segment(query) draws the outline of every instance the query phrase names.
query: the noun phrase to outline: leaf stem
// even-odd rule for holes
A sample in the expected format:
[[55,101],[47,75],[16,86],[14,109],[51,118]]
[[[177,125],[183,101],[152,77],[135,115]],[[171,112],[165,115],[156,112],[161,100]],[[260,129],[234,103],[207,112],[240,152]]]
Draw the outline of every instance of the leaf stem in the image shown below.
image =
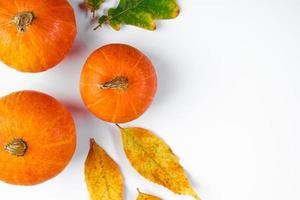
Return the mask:
[[96,30],[102,26],[100,24],[93,29],[94,30]]
[[115,124],[118,128],[122,130],[123,129],[119,124]]
[[201,198],[196,194],[194,197],[196,200],[201,200]]

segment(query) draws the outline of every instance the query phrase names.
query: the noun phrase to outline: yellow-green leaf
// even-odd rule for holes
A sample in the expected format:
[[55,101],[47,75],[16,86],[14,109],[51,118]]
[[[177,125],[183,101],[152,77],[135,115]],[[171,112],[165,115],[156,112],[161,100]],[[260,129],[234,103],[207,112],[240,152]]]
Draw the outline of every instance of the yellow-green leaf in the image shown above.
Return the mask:
[[137,200],[160,200],[162,199],[155,196],[143,193],[138,190],[139,194]]
[[155,19],[171,19],[177,17],[180,11],[179,7],[176,0],[120,0],[119,4],[116,8],[112,8],[108,10],[108,15],[99,18],[99,27],[104,23],[110,24],[115,30],[119,30],[122,24],[134,25],[146,29],[151,30],[155,30],[156,26]]
[[94,139],[90,139],[90,149],[87,157],[85,163],[85,177],[88,190],[89,191],[91,200],[122,200],[123,196],[123,178],[120,170],[118,166],[106,152],[98,145],[96,143]]
[[179,162],[176,156],[165,142],[146,129],[136,127],[132,128],[120,128],[122,137],[123,147],[126,155],[128,159],[131,163],[134,168],[143,176],[149,180],[153,182],[161,185],[169,189],[175,193],[185,195],[190,195],[199,200],[200,199],[192,187],[189,181],[186,176],[184,171]]

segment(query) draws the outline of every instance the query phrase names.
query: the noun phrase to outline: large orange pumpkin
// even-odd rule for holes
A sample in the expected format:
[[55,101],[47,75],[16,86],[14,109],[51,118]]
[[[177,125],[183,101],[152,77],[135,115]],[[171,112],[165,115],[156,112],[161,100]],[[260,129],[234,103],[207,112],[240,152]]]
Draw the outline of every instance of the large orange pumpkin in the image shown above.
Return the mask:
[[84,101],[89,110],[99,118],[109,122],[118,123],[124,123],[135,119],[145,112],[151,103],[156,92],[157,86],[157,80],[155,70],[150,60],[140,51],[130,46],[122,44],[110,44],[96,50],[87,60],[82,71],[80,84],[81,94]]
[[11,184],[22,185],[34,185],[45,181],[55,176],[63,170],[69,162],[75,150],[76,143],[75,126],[71,115],[64,106],[52,97],[45,94],[33,91],[24,91],[11,94],[0,99],[0,180]]
[[23,72],[39,72],[44,71],[58,64],[65,56],[73,44],[76,34],[76,24],[73,10],[69,3],[65,0],[0,0],[0,59],[9,66]]

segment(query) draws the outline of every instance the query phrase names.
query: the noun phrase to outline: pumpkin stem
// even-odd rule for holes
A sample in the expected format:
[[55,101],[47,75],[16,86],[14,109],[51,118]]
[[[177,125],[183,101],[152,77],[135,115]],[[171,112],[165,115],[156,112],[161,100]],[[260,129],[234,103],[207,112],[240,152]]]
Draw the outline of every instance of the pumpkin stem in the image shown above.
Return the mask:
[[119,76],[113,79],[113,80],[102,84],[98,84],[98,87],[101,89],[115,89],[124,90],[128,89],[128,79],[126,77],[122,76]]
[[16,15],[12,18],[12,23],[16,26],[18,31],[22,32],[26,32],[27,26],[32,24],[33,21],[35,17],[33,12],[27,11],[23,11],[25,12],[21,12]]
[[27,144],[21,139],[14,139],[14,140],[6,145],[5,146],[5,150],[9,153],[16,156],[24,156],[27,148]]

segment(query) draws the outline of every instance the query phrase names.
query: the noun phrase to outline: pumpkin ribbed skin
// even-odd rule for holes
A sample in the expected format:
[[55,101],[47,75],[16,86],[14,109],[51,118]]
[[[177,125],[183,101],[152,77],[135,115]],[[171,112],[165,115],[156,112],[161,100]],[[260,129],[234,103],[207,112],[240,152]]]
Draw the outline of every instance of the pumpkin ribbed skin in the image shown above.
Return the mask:
[[[0,59],[9,66],[17,70],[24,72],[39,72],[44,71],[58,64],[66,55],[72,46],[76,35],[76,23],[73,10],[69,3],[65,0],[16,0],[10,1],[4,0],[0,0]],[[31,12],[33,17],[31,23],[27,25],[23,31],[18,30],[16,23],[16,16],[24,12]]]
[[[82,70],[80,83],[81,95],[85,104],[92,113],[102,120],[115,123],[123,123],[131,121],[143,114],[150,105],[155,95],[157,87],[157,80],[154,67],[149,59],[141,52],[135,48],[124,44],[111,44],[100,48],[93,53],[87,60]],[[116,88],[109,88],[112,84],[113,81]]]
[[[71,159],[75,150],[76,142],[75,126],[71,115],[64,106],[52,97],[42,93],[33,91],[24,91],[11,94],[0,99],[0,180],[11,184],[22,185],[32,185],[41,183],[57,175],[64,169]],[[12,141],[21,139],[26,144],[27,148],[23,156],[18,156],[8,152],[6,148]]]

